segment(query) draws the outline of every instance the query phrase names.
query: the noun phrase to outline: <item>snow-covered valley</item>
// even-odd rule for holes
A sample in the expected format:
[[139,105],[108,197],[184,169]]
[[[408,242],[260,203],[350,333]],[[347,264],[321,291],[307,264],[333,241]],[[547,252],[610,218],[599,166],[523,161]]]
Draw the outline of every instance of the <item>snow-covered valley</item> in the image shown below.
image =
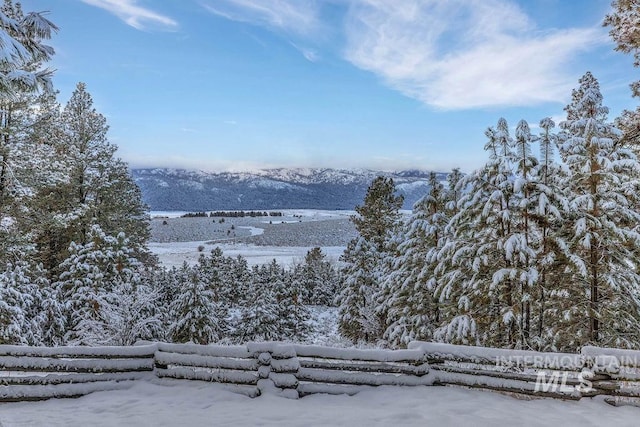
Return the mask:
[[280,265],[289,267],[302,261],[308,250],[319,246],[331,261],[337,261],[346,246],[347,242],[355,236],[354,228],[348,219],[354,211],[297,210],[284,210],[281,217],[263,217],[223,218],[216,217],[196,218],[182,218],[183,212],[151,212],[151,224],[152,236],[148,248],[158,257],[161,264],[168,268],[181,266],[185,262],[194,265],[202,254],[206,255],[216,247],[220,247],[225,255],[235,257],[239,255],[245,258],[250,266],[268,263],[275,259]]

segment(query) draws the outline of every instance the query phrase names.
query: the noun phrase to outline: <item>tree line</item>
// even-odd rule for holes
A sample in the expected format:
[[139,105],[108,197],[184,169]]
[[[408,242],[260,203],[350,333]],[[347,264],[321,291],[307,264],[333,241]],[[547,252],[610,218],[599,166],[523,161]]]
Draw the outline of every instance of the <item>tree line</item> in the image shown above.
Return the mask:
[[[526,120],[518,123],[513,136],[505,119],[486,130],[488,163],[466,176],[454,169],[444,184],[431,175],[429,193],[416,203],[409,219],[403,222],[398,213],[403,198],[394,195],[392,180],[378,177],[372,184],[354,222],[360,236],[350,243],[343,257],[345,281],[340,296],[340,329],[353,340],[382,341],[399,347],[417,339],[486,346],[561,351],[573,351],[585,344],[634,348],[640,347],[640,274],[638,260],[640,245],[640,166],[635,145],[609,120],[597,79],[587,72],[580,80],[558,131],[550,118],[539,121],[539,135],[533,135]],[[534,143],[539,147],[539,155],[532,154]]]
[[[59,104],[46,64],[55,52],[46,42],[58,28],[42,14],[24,12],[18,3],[6,0],[0,8],[3,58],[0,62],[0,343],[43,345],[80,344],[130,344],[141,338],[188,342],[301,339],[310,331],[308,304],[340,305],[339,332],[353,340],[399,347],[414,339],[514,348],[571,351],[585,344],[636,348],[640,346],[640,279],[638,270],[640,209],[639,112],[626,112],[612,124],[596,78],[588,72],[579,81],[559,128],[549,117],[541,120],[535,135],[526,121],[518,122],[514,133],[503,118],[486,130],[487,164],[466,175],[454,169],[444,184],[431,175],[429,192],[416,205],[406,221],[399,213],[403,198],[395,195],[393,181],[382,177],[375,179],[352,219],[359,234],[346,248],[339,273],[317,248],[308,253],[305,262],[288,271],[275,262],[250,269],[243,257],[227,258],[217,249],[193,266],[162,269],[148,250],[149,216],[125,163],[115,155],[117,147],[107,140],[107,121],[96,109],[84,83],[79,83],[66,104]],[[638,56],[640,15],[636,2],[619,0],[605,21],[619,49]]]

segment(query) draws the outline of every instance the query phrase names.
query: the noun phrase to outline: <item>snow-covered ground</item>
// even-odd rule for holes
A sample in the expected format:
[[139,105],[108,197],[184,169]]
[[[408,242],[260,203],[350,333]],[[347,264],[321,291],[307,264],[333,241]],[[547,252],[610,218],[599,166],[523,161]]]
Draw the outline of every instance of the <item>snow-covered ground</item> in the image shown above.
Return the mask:
[[523,400],[491,392],[449,387],[381,387],[363,391],[354,396],[311,395],[298,400],[290,400],[272,395],[264,395],[254,399],[227,391],[220,385],[195,381],[155,380],[151,382],[139,381],[126,390],[99,392],[76,399],[62,399],[39,402],[8,403],[0,404],[0,423],[1,427],[35,426],[252,426],[409,426],[603,426],[638,426],[640,417],[640,409],[633,407],[612,407],[598,399],[575,402],[546,399]]
[[[354,211],[290,210],[286,210],[281,217],[203,218],[180,218],[181,212],[152,212],[150,250],[158,256],[162,264],[168,267],[181,265],[185,261],[190,264],[194,264],[202,253],[207,254],[218,245],[227,256],[243,255],[251,265],[267,263],[274,259],[281,264],[289,266],[302,260],[311,247],[321,247],[330,259],[337,260],[342,253],[346,245],[355,235],[355,229],[348,219]],[[198,247],[204,247],[201,253]]]
[[[152,253],[156,254],[163,265],[169,268],[173,266],[180,267],[185,261],[189,264],[195,264],[201,254],[207,255],[216,247],[221,247],[225,256],[235,257],[240,255],[247,259],[249,265],[258,265],[268,263],[274,259],[280,264],[288,267],[294,264],[303,262],[306,254],[311,247],[295,246],[259,246],[251,244],[233,243],[222,243],[210,244],[205,241],[193,241],[191,242],[170,242],[166,243],[150,242],[148,246]],[[321,248],[330,260],[337,260],[345,249],[343,246]],[[204,250],[200,253],[199,246],[204,246]]]

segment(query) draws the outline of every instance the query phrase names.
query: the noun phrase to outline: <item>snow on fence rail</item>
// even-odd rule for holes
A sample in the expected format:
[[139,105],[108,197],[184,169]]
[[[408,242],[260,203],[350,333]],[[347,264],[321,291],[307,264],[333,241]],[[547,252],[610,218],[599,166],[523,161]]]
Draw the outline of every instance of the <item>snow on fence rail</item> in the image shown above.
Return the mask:
[[125,387],[127,382],[147,378],[152,375],[156,345],[125,347],[28,347],[0,345],[0,401],[13,401],[40,400],[55,397],[77,397],[96,391],[114,390]]
[[407,386],[424,385],[432,385],[433,379],[428,376],[429,368],[424,352],[420,350],[376,350],[342,349],[314,346],[295,345],[294,348],[298,357],[300,367],[297,373],[297,377],[299,381],[298,391],[301,396],[315,393],[348,394],[358,393],[363,387],[385,385],[403,385]]
[[247,346],[229,346],[211,345],[207,346],[190,344],[174,344],[158,343],[155,358],[156,375],[161,378],[167,378],[208,381],[232,385],[232,390],[246,394],[253,397],[259,395],[258,387],[260,362],[248,349]]
[[620,399],[640,398],[640,351],[612,349],[587,346],[578,354],[551,353],[463,346],[413,341],[407,350],[380,350],[344,349],[316,346],[265,342],[234,346],[156,343],[129,347],[65,347],[53,348],[0,346],[0,401],[35,400],[53,397],[75,397],[95,391],[125,387],[133,380],[158,377],[182,380],[197,380],[219,383],[232,390],[253,397],[270,391],[292,399],[316,393],[354,394],[364,388],[383,385],[407,386],[430,385],[452,385],[564,399],[577,399],[605,394],[612,404],[620,403]]
[[598,395],[608,396],[607,401],[613,405],[621,401],[615,398],[640,398],[640,351],[603,348],[584,346],[579,354],[540,352],[476,347],[424,342],[411,342],[408,348],[425,352],[434,376],[434,385],[456,385],[546,397],[577,400],[583,397],[592,397]]

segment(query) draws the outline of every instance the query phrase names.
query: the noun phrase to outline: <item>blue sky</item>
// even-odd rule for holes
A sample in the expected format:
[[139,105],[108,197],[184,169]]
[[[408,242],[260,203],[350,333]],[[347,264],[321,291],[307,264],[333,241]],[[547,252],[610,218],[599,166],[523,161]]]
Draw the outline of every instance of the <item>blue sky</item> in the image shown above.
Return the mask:
[[243,170],[268,167],[316,167],[447,170],[456,166],[468,171],[484,163],[484,130],[504,116],[513,128],[521,118],[528,120],[535,133],[539,119],[548,116],[561,121],[564,107],[580,76],[589,69],[597,77],[613,117],[625,108],[636,108],[627,85],[639,77],[630,57],[613,51],[613,45],[601,23],[611,4],[607,0],[174,0],[22,0],[26,11],[50,11],[49,18],[61,28],[52,43],[57,52],[51,66],[57,70],[53,81],[64,103],[79,80],[86,83],[98,110],[108,118],[110,139],[120,147],[120,155],[134,167],[182,167],[209,170]]

